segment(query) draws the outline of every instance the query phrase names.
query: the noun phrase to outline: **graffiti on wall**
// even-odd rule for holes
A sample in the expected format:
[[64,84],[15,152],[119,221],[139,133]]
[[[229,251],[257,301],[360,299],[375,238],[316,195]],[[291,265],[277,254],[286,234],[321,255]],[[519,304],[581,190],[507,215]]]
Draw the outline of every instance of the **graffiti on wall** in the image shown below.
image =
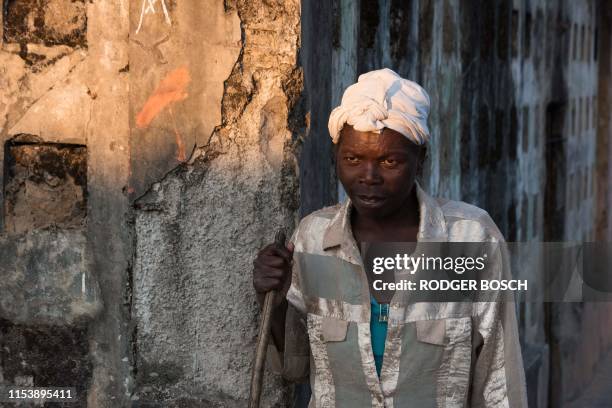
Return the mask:
[[161,9],[164,15],[164,19],[167,25],[171,25],[171,20],[169,14],[168,9],[166,5],[165,0],[143,0],[138,25],[135,32],[137,35],[142,27],[145,16],[149,14],[156,14],[157,12],[155,5],[159,2],[161,6],[157,9]]
[[147,100],[142,108],[136,117],[136,126],[141,129],[146,128],[160,112],[166,108],[171,117],[177,148],[177,160],[182,162],[186,160],[186,155],[183,140],[179,132],[175,117],[172,108],[172,104],[185,99],[188,95],[186,89],[191,79],[188,69],[185,67],[180,67],[170,71]]

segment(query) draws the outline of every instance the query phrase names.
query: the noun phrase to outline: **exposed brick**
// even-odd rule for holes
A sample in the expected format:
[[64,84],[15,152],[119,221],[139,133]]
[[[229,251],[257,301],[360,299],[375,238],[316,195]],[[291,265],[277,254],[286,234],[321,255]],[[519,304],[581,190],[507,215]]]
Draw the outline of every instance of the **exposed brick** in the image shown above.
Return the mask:
[[52,226],[63,228],[80,227],[84,225],[87,209],[87,152],[85,146],[42,143],[33,143],[19,144],[7,143],[5,150],[5,219],[6,231],[15,233]]
[[48,45],[86,46],[86,30],[87,22],[85,0],[7,0],[4,6],[3,36],[5,42],[20,43],[41,43]]

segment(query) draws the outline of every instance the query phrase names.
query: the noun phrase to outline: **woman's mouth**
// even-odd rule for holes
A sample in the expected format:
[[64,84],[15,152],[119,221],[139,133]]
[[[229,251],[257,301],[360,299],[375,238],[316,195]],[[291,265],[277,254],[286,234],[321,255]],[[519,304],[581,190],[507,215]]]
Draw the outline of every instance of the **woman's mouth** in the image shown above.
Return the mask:
[[361,204],[368,207],[377,207],[381,205],[386,199],[385,197],[378,196],[358,195],[357,197]]

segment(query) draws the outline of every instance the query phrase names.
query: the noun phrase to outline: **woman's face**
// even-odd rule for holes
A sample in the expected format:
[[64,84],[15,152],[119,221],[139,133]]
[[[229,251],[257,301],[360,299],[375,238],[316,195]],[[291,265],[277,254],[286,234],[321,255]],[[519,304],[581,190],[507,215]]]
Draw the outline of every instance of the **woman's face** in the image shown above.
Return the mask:
[[385,127],[381,134],[357,131],[350,125],[345,125],[342,130],[336,153],[336,173],[359,215],[375,218],[383,218],[393,214],[402,208],[410,194],[414,185],[421,153],[421,147],[413,143],[400,133]]

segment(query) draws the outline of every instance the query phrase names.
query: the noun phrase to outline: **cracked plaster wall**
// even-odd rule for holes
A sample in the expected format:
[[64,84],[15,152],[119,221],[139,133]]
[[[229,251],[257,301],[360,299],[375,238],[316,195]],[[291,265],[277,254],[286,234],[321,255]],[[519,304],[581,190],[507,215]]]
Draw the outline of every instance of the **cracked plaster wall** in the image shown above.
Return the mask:
[[[21,0],[8,3],[0,17],[3,34],[0,46],[0,149],[18,142],[83,146],[86,150],[87,204],[83,222],[22,222],[18,231],[7,231],[1,211],[0,251],[8,261],[1,272],[13,278],[0,284],[1,291],[12,295],[0,308],[1,343],[8,352],[0,362],[0,381],[41,386],[63,370],[58,364],[39,364],[37,375],[36,363],[13,356],[58,353],[55,347],[24,346],[21,339],[46,335],[54,345],[79,345],[71,364],[79,370],[59,376],[79,385],[79,406],[118,407],[148,402],[154,406],[189,406],[206,402],[215,406],[244,406],[257,324],[257,308],[251,295],[250,266],[253,253],[280,226],[292,226],[297,208],[296,146],[288,118],[302,91],[301,73],[297,68],[300,2],[236,2],[216,0],[189,3],[170,0],[125,2],[42,0]],[[284,404],[291,392],[276,378],[264,397],[272,405]],[[16,196],[28,198],[28,172],[38,172],[25,165],[26,173],[10,185]],[[7,156],[0,151],[0,167]]]
[[[4,168],[4,148],[8,140],[23,139],[36,142],[86,146],[87,152],[87,203],[85,224],[32,226],[13,233],[0,221],[1,246],[7,253],[2,273],[15,279],[2,279],[2,291],[10,291],[16,301],[2,308],[2,348],[11,351],[3,355],[0,376],[3,382],[44,386],[60,377],[66,386],[72,384],[88,393],[81,393],[77,406],[121,407],[130,395],[127,331],[127,312],[123,296],[131,253],[131,239],[127,226],[128,199],[124,192],[128,182],[128,138],[129,134],[128,105],[128,76],[119,70],[127,64],[128,11],[126,4],[96,1],[76,2],[50,0],[35,2],[12,2],[3,14],[0,56],[0,166]],[[49,338],[46,346],[22,341],[32,333]],[[62,352],[68,364],[49,364]],[[75,28],[57,16],[74,19]],[[24,17],[26,26],[12,31]],[[82,296],[86,299],[79,307],[74,307]],[[72,371],[64,369],[71,366],[84,368]]]
[[[300,3],[296,1],[271,2],[249,1],[225,5],[240,18],[242,34],[240,54],[225,85],[220,126],[215,129],[209,142],[197,148],[190,164],[173,171],[136,202],[136,255],[133,276],[133,308],[136,325],[134,339],[136,350],[136,397],[142,403],[165,401],[165,406],[200,406],[241,407],[246,405],[258,320],[258,312],[251,282],[252,259],[258,249],[273,238],[277,227],[292,227],[297,208],[296,143],[288,124],[290,112],[301,92],[301,73],[296,69],[300,24]],[[290,389],[278,378],[267,378],[263,406],[285,406],[290,397]]]

